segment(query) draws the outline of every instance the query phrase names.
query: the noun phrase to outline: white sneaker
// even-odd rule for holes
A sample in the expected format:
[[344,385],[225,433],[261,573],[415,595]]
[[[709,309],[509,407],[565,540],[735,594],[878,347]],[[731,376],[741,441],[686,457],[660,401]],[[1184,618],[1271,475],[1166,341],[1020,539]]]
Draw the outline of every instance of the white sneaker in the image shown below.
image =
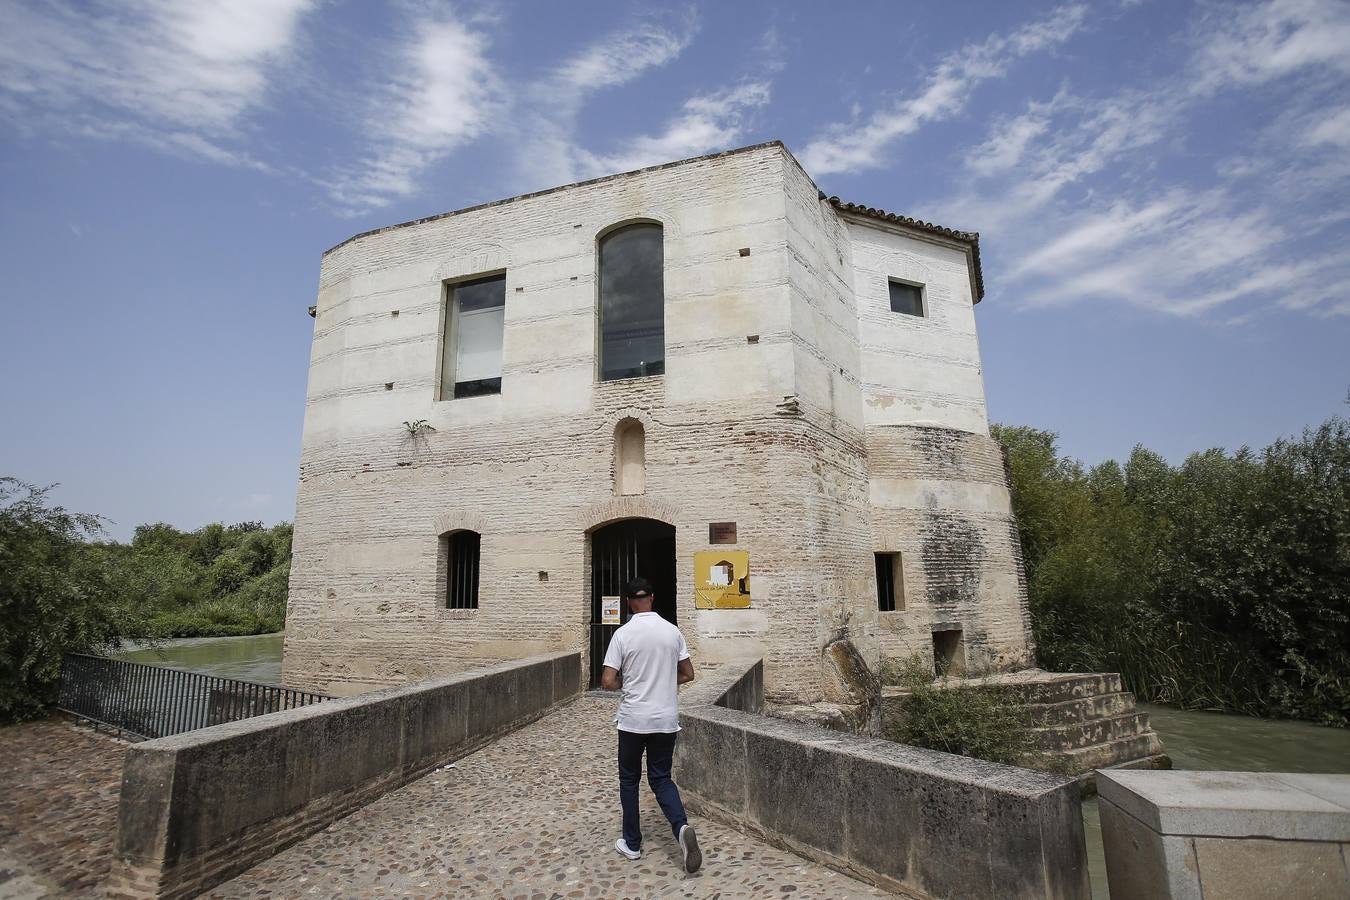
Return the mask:
[[621,837],[615,843],[615,849],[627,858],[631,860],[638,860],[641,856],[641,850],[631,850],[628,846],[625,839]]
[[678,839],[683,855],[685,869],[687,873],[694,873],[701,867],[702,855],[698,845],[694,828],[686,823],[679,831]]

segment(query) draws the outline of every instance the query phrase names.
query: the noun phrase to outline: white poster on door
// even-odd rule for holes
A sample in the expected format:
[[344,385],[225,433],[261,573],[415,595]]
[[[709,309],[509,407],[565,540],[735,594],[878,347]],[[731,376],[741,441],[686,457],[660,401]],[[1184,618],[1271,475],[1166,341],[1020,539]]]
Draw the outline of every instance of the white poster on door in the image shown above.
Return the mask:
[[607,625],[621,625],[620,601],[620,597],[616,596],[602,596],[601,623]]

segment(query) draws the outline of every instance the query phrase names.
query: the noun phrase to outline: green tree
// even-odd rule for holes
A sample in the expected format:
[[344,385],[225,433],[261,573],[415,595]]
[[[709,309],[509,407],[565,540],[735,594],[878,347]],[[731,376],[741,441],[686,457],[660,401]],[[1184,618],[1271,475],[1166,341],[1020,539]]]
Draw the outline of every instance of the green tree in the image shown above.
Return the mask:
[[96,516],[71,512],[48,503],[49,488],[39,488],[5,476],[0,479],[0,720],[11,721],[34,717],[53,699],[59,682],[62,653],[100,651],[116,644],[119,637],[136,628],[137,613],[118,602],[114,579],[86,551],[85,539],[101,531],[101,520]]
[[1345,420],[1333,419],[1296,440],[1278,441],[1262,452],[1209,450],[1195,453],[1177,468],[1144,447],[1136,447],[1123,467],[1110,461],[1085,472],[1078,462],[1058,456],[1055,434],[1028,428],[995,427],[994,433],[1007,447],[1013,497],[1026,564],[1033,625],[1043,666],[1070,671],[1118,671],[1142,698],[1188,707],[1224,709],[1263,715],[1288,715],[1334,724],[1350,723],[1350,437]]

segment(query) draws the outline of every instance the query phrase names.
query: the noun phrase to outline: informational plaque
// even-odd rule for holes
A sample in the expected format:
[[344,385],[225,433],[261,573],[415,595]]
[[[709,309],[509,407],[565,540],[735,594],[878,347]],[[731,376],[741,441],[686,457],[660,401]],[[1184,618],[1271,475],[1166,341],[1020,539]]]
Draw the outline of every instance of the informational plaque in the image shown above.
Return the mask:
[[621,625],[621,599],[617,596],[602,596],[601,624],[608,625]]
[[709,544],[735,544],[737,540],[737,526],[735,522],[718,522],[709,524]]
[[747,551],[727,550],[698,551],[694,554],[695,574],[695,607],[702,609],[736,609],[747,608],[751,605],[749,555]]

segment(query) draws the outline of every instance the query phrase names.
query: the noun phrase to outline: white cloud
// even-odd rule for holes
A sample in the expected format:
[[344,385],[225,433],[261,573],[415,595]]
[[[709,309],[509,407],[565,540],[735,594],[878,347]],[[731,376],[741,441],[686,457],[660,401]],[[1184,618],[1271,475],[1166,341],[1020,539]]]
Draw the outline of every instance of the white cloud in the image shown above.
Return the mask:
[[314,0],[240,0],[227,4],[195,0],[128,0],[120,3],[100,2],[87,9],[67,3],[15,3],[6,7],[4,29],[0,31],[0,113],[27,134],[73,134],[131,140],[231,164],[255,164],[247,155],[226,149],[247,116],[267,102],[271,76],[293,56],[298,25]]
[[975,175],[985,177],[1010,170],[1020,162],[1030,143],[1045,133],[1048,124],[1047,105],[1033,103],[1027,113],[1013,118],[1000,120],[996,125],[996,133],[968,154],[966,162],[968,169]]
[[330,195],[352,213],[378,207],[415,192],[419,175],[460,146],[485,134],[509,101],[487,54],[489,42],[486,34],[469,26],[445,9],[436,14],[412,21],[390,67],[394,74],[372,100],[364,125],[374,147],[357,163],[326,180]]
[[1343,107],[1338,110],[1323,114],[1323,118],[1307,127],[1303,135],[1303,142],[1311,146],[1330,145],[1335,147],[1350,149],[1350,107]]
[[1066,190],[1107,169],[1140,150],[1166,140],[1181,111],[1179,105],[1166,93],[1125,92],[1106,100],[1081,98],[1062,90],[1049,102],[1031,101],[1023,115],[996,123],[990,138],[969,155],[965,165],[975,180],[955,195],[938,204],[932,215],[955,224],[968,223],[983,230],[998,230],[1035,213],[1055,201]]
[[946,56],[939,64],[918,94],[874,113],[864,124],[853,126],[837,125],[807,144],[801,155],[804,166],[817,177],[838,172],[856,172],[885,165],[888,161],[887,148],[894,141],[917,131],[925,124],[950,118],[960,113],[976,87],[989,80],[1002,77],[1012,63],[1023,57],[1060,46],[1082,28],[1087,12],[1086,5],[1076,3],[1060,7],[1044,18],[1025,25],[1008,35],[993,35],[980,44],[970,45]]
[[[1340,35],[1339,22],[1350,18],[1350,6],[1310,0],[1271,0],[1239,9],[1224,6],[1198,18],[1186,44],[1190,50],[1171,79],[1095,97],[1062,90],[1049,101],[1030,100],[1021,115],[996,120],[986,141],[966,156],[967,183],[957,193],[918,211],[921,215],[983,232],[994,289],[1030,306],[1094,301],[1130,304],[1177,315],[1202,315],[1224,309],[1224,321],[1244,324],[1280,307],[1325,315],[1342,310],[1350,263],[1333,231],[1350,219],[1344,198],[1350,185],[1350,107],[1329,100],[1346,96],[1347,57],[1332,55],[1318,29]],[[1209,178],[1188,144],[1201,142],[1196,117],[1213,115],[1214,103],[1255,102],[1258,86],[1262,105],[1283,110],[1264,126],[1234,131],[1238,152],[1218,159]]]
[[1196,50],[1194,59],[1195,85],[1200,91],[1219,91],[1243,84],[1261,84],[1310,67],[1326,66],[1350,75],[1350,5],[1341,0],[1271,0],[1263,3],[1246,5],[1220,4],[1214,7],[1196,32]]
[[1191,315],[1284,282],[1296,273],[1306,277],[1315,266],[1263,266],[1271,246],[1283,243],[1290,235],[1264,211],[1235,209],[1230,198],[1218,191],[1197,193],[1177,188],[1163,197],[1136,205],[1123,201],[1102,212],[1090,210],[1057,221],[1055,230],[1059,235],[1026,255],[1010,276],[1014,282],[1032,275],[1043,277],[1027,298],[1028,305],[1047,305],[1089,299],[1110,299],[1165,312]]
[[598,155],[580,151],[584,173],[594,176],[625,171],[699,155],[736,144],[742,137],[746,121],[751,113],[770,102],[770,85],[766,82],[751,82],[707,95],[694,97],[686,101],[680,113],[667,123],[663,131],[655,135],[644,135],[629,139],[618,153]]
[[581,147],[576,137],[577,121],[584,106],[603,91],[624,85],[676,60],[690,44],[698,30],[698,22],[693,13],[647,21],[611,31],[551,69],[542,79],[524,89],[520,109],[520,124],[514,139],[517,167],[527,190],[572,182],[593,171],[594,158]]
[[688,45],[696,29],[696,21],[690,16],[682,24],[671,27],[652,22],[610,33],[561,64],[534,90],[537,95],[572,111],[589,95],[601,89],[625,84],[652,68],[663,66],[677,58]]

